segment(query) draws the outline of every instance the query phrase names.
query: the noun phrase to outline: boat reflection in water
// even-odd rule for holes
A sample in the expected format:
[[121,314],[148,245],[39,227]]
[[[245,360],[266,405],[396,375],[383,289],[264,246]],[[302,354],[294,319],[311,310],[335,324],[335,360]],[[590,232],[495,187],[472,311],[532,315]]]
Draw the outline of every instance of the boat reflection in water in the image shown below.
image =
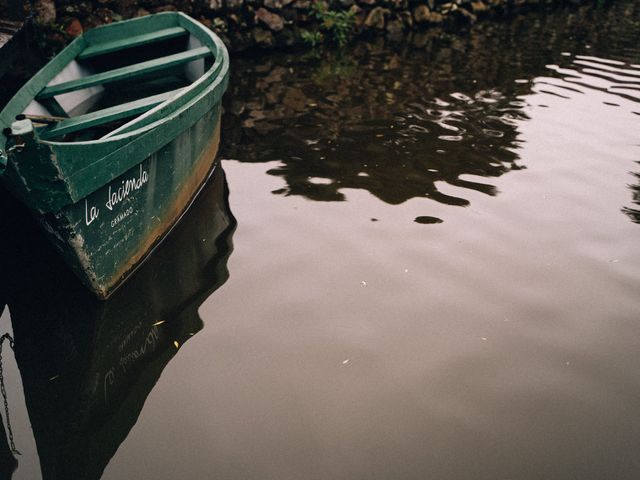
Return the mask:
[[[204,327],[197,311],[202,302],[228,279],[227,261],[232,251],[232,237],[236,224],[228,204],[228,190],[223,170],[218,169],[182,220],[166,240],[125,286],[105,302],[97,301],[60,262],[54,252],[44,257],[30,246],[28,254],[39,256],[24,263],[14,260],[13,266],[27,269],[20,281],[4,290],[14,330],[16,358],[22,378],[26,403],[37,447],[43,479],[98,479],[137,420],[147,397],[167,364],[189,338]],[[49,252],[46,240],[41,240],[40,251]]]

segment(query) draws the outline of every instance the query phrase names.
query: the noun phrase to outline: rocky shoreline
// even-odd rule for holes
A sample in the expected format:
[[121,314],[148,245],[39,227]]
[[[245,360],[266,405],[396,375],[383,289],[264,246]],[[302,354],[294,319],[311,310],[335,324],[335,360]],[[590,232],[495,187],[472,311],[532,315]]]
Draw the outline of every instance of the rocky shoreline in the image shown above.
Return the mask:
[[[529,9],[544,9],[567,4],[601,4],[603,0],[321,0],[181,0],[171,2],[164,0],[33,0],[24,2],[25,14],[33,17],[40,43],[50,51],[56,51],[85,30],[107,23],[164,11],[184,11],[215,31],[224,41],[233,53],[256,48],[269,49],[321,43],[344,43],[344,39],[366,36],[381,36],[400,41],[408,34],[436,28],[451,30],[463,29],[483,18],[498,18]],[[8,9],[12,0],[0,0],[0,15]]]

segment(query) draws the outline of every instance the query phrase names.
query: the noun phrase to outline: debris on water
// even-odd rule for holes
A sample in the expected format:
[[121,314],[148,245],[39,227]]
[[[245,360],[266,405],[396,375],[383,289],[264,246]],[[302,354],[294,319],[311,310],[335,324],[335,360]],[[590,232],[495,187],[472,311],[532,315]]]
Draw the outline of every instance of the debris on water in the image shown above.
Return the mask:
[[487,337],[481,337],[482,342],[483,341],[487,341]]
[[367,282],[363,280],[362,282],[361,280],[361,284],[363,287],[367,286]]
[[349,363],[350,361],[350,359],[346,359],[342,361],[342,365],[345,365]]
[[156,326],[162,324],[166,322],[165,320],[161,320],[157,322],[152,325],[152,326]]
[[409,271],[409,269],[405,268],[404,271],[406,273],[410,272]]
[[419,216],[414,219],[415,223],[426,224],[436,224],[443,223],[443,220],[437,217],[429,216]]
[[375,222],[379,221],[377,218],[373,217],[370,219],[372,222]]
[[49,377],[49,381],[52,381],[58,378],[60,376],[59,374],[54,376],[50,378]]
[[611,259],[610,258],[609,263],[618,263],[619,261],[619,259]]

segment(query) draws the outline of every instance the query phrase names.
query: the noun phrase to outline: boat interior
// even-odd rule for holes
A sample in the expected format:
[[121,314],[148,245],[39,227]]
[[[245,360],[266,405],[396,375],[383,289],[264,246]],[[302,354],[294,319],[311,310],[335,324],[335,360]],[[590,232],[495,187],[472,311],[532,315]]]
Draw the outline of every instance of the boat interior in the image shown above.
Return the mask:
[[142,28],[130,35],[131,27],[120,35],[106,36],[109,27],[103,27],[99,35],[84,42],[84,48],[39,91],[20,117],[29,119],[35,124],[39,139],[60,142],[74,142],[104,139],[134,130],[141,116],[173,98],[203,75],[213,66],[215,58],[212,50],[186,29],[179,25],[150,29],[151,22],[146,22],[147,29]]

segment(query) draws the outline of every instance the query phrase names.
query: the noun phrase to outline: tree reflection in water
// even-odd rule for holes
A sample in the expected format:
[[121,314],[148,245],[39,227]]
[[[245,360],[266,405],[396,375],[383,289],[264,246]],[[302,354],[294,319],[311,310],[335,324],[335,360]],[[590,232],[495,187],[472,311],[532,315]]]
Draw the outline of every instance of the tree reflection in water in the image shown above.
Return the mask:
[[[272,193],[303,196],[318,201],[344,201],[344,189],[365,189],[388,204],[399,204],[413,198],[428,198],[447,205],[466,206],[464,188],[496,196],[497,190],[490,179],[527,167],[519,162],[518,122],[526,121],[526,97],[532,93],[533,80],[540,75],[549,75],[547,65],[558,61],[558,52],[578,50],[578,46],[623,43],[629,39],[614,34],[620,12],[577,8],[571,15],[546,15],[531,13],[508,22],[477,25],[466,35],[450,35],[435,28],[414,36],[409,44],[361,43],[341,53],[324,53],[306,58],[294,53],[236,59],[226,109],[223,156],[243,162],[280,162],[267,173],[284,178],[287,186]],[[458,187],[454,195],[441,192],[441,182]],[[601,28],[581,29],[577,26],[596,22]]]
[[[634,185],[629,185],[632,192],[632,200],[634,204],[640,206],[640,173],[633,173],[634,177],[638,183]],[[635,223],[640,223],[640,209],[636,208],[628,207],[624,207],[623,212],[627,214],[631,220]]]
[[[318,63],[311,61],[302,67],[294,67],[297,58],[284,56],[282,65],[267,65],[245,73],[233,93],[226,133],[234,137],[225,155],[245,161],[281,160],[282,164],[268,172],[286,179],[287,187],[275,193],[304,196],[319,201],[339,201],[344,199],[342,188],[366,189],[386,203],[398,204],[415,197],[427,197],[448,205],[468,205],[468,200],[439,192],[437,181],[495,195],[495,188],[489,184],[462,179],[465,174],[486,177],[495,177],[517,168],[517,133],[514,125],[517,120],[525,118],[513,92],[506,93],[495,87],[485,88],[471,81],[468,86],[459,85],[432,64],[444,66],[448,62],[438,57],[427,63],[411,49],[388,57],[388,50],[362,45],[350,54],[340,57],[329,56]],[[437,49],[438,54],[451,55],[452,49]]]

